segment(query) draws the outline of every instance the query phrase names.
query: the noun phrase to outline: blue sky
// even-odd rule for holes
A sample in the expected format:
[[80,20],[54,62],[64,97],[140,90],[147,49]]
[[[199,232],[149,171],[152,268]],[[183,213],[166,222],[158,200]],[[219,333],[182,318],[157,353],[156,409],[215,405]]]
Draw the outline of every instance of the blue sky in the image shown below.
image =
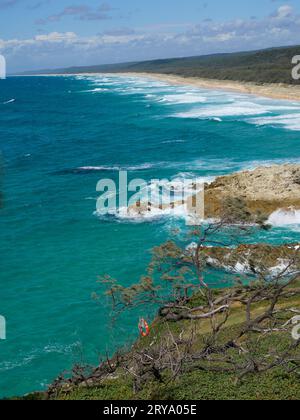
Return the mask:
[[53,68],[75,65],[89,65],[179,56],[184,56],[255,49],[275,46],[300,44],[300,0],[281,1],[277,0],[254,0],[250,1],[230,0],[107,0],[0,0],[0,53],[6,57],[10,72],[28,69]]

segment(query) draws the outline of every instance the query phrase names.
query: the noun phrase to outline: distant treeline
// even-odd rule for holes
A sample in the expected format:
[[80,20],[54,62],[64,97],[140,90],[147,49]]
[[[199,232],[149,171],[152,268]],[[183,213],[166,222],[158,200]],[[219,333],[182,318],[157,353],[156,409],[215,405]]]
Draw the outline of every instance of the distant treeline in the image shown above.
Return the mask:
[[186,77],[197,77],[224,80],[228,80],[260,83],[273,83],[300,84],[293,79],[291,73],[293,68],[292,59],[295,55],[300,55],[300,46],[294,46],[292,47],[283,47],[264,50],[237,53],[209,55],[205,56],[183,58],[163,59],[150,61],[126,63],[110,65],[102,65],[83,67],[73,67],[65,69],[51,70],[46,70],[37,73],[82,73],[105,72],[146,72],[178,75]]

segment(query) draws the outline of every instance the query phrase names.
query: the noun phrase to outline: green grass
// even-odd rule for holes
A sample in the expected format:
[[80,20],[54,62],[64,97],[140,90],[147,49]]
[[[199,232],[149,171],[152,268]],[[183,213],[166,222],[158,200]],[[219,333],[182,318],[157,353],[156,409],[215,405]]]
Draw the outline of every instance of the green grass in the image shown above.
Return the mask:
[[131,380],[124,377],[120,379],[108,381],[97,387],[82,389],[76,389],[67,394],[63,394],[57,399],[66,400],[157,400],[283,400],[298,400],[300,397],[300,389],[299,378],[295,375],[288,375],[279,369],[260,375],[249,375],[241,384],[235,385],[233,376],[226,374],[197,371],[196,368],[193,372],[183,375],[177,380],[168,385],[160,385],[156,383],[149,383],[143,391],[137,394],[133,394]]

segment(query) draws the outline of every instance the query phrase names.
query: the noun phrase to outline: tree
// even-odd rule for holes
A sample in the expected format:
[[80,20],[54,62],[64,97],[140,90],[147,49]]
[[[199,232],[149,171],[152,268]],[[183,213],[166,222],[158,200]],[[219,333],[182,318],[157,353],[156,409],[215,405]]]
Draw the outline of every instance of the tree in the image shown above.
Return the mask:
[[[159,317],[165,323],[189,320],[191,325],[189,334],[183,340],[184,330],[176,337],[170,330],[159,342],[145,349],[137,351],[126,363],[126,370],[133,375],[135,390],[139,390],[149,378],[163,382],[168,371],[167,380],[173,380],[181,373],[195,369],[234,373],[238,381],[250,373],[260,373],[281,366],[289,372],[299,369],[300,364],[299,341],[289,341],[281,351],[273,350],[264,354],[256,351],[262,335],[288,331],[294,315],[300,313],[297,309],[286,309],[282,303],[285,299],[300,295],[300,287],[294,287],[299,279],[300,267],[299,246],[284,246],[276,250],[276,261],[281,261],[281,266],[273,268],[268,262],[271,247],[260,246],[260,255],[248,253],[251,248],[243,247],[248,251],[240,255],[241,263],[249,269],[236,278],[236,287],[221,292],[215,290],[207,280],[211,274],[207,270],[213,251],[227,250],[226,263],[234,274],[235,265],[231,265],[229,256],[237,251],[232,247],[234,237],[238,243],[249,230],[249,220],[254,221],[253,215],[246,212],[242,202],[236,203],[232,208],[232,203],[227,203],[222,220],[197,227],[189,235],[192,245],[185,247],[175,241],[169,241],[154,249],[147,273],[138,284],[125,288],[108,277],[99,280],[109,286],[106,294],[112,297],[114,310],[120,313],[128,308],[154,303],[159,306]],[[228,326],[232,312],[237,305],[244,308],[245,321],[240,328],[224,342],[224,334]],[[205,321],[209,323],[209,330],[202,347],[195,350],[195,324]],[[267,229],[264,219],[261,215],[255,215],[259,228]],[[237,214],[240,221],[239,226],[232,226]],[[191,303],[196,297],[199,303],[196,307]]]
[[[111,300],[113,309],[118,316],[127,310],[153,304],[158,306],[158,318],[163,333],[137,343],[130,352],[118,354],[112,359],[107,358],[102,364],[83,379],[81,370],[66,381],[60,377],[51,392],[56,392],[58,386],[98,383],[120,370],[132,377],[135,392],[142,390],[146,383],[154,381],[167,384],[177,379],[184,373],[197,370],[235,375],[237,383],[250,374],[257,375],[279,367],[289,374],[300,371],[300,340],[294,340],[290,333],[294,317],[300,314],[300,310],[285,304],[294,300],[299,303],[300,289],[300,248],[298,244],[280,247],[233,245],[241,245],[251,229],[267,229],[263,215],[251,215],[241,201],[237,203],[227,202],[224,206],[223,217],[219,221],[201,224],[190,231],[184,241],[178,240],[179,232],[174,232],[174,239],[154,248],[151,261],[139,283],[126,288],[109,276],[100,277],[99,281]],[[217,269],[222,263],[235,279],[235,287],[220,290],[212,283],[210,268],[217,262]],[[268,336],[278,339],[278,345],[267,345]],[[247,267],[243,273],[236,269],[237,260],[241,266]],[[249,221],[258,221],[256,227],[249,226]],[[239,322],[234,322],[238,310]],[[274,267],[274,260],[281,263]],[[181,327],[174,329],[174,324]],[[236,216],[240,222],[236,224]]]

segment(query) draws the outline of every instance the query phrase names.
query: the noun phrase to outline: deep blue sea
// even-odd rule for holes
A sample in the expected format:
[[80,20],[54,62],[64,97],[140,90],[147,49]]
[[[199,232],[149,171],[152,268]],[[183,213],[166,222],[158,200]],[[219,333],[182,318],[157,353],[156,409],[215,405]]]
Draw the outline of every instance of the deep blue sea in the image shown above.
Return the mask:
[[[189,86],[173,86],[152,79],[114,76],[16,77],[0,81],[0,120],[1,188],[4,194],[4,202],[0,212],[0,314],[7,319],[7,341],[0,341],[0,396],[11,396],[45,388],[56,376],[76,363],[97,363],[106,352],[111,353],[121,345],[132,342],[138,335],[137,325],[139,317],[152,318],[155,308],[144,308],[138,312],[126,313],[112,325],[110,304],[104,297],[97,303],[90,297],[97,288],[97,276],[109,273],[126,286],[137,282],[150,258],[150,249],[170,237],[174,228],[186,225],[181,217],[164,217],[153,220],[131,220],[113,217],[101,218],[95,214],[97,197],[96,184],[101,177],[117,179],[119,169],[128,170],[131,178],[183,179],[197,177],[209,180],[217,175],[276,162],[300,162],[300,103],[259,98],[236,93],[199,89]],[[278,225],[258,239],[276,243],[299,240],[300,225],[282,226]]]

